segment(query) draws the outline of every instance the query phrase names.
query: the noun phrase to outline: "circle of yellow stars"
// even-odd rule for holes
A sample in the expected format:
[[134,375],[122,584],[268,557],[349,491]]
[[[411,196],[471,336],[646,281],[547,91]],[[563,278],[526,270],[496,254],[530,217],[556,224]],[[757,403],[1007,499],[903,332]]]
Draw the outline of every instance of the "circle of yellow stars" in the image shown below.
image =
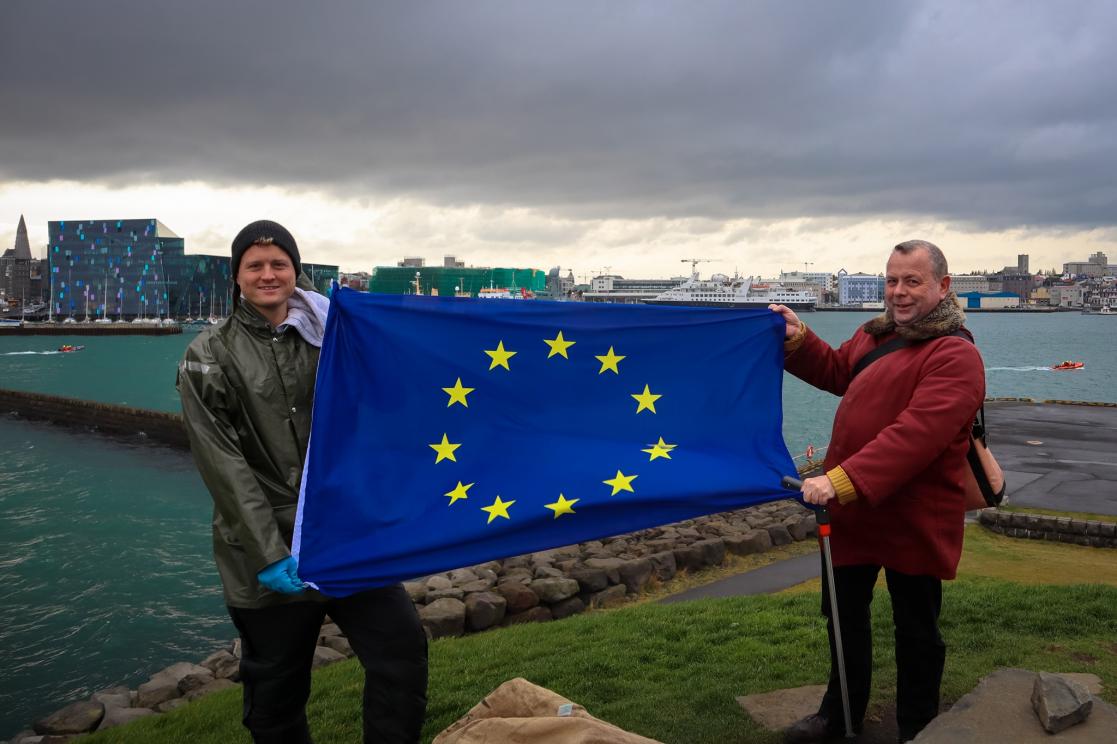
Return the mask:
[[[503,339],[499,339],[495,349],[482,350],[489,359],[488,371],[493,372],[502,369],[511,373],[510,360],[520,352],[504,348]],[[640,475],[617,470],[613,477],[603,480],[602,484],[611,487],[610,497],[625,492],[636,493],[633,483]],[[448,396],[447,409],[458,405],[469,408],[469,396],[477,388],[464,386],[459,376],[452,386],[440,388]],[[510,508],[517,504],[515,499],[506,501],[498,493],[492,503],[479,509],[488,515],[486,525],[497,519],[511,520]],[[456,452],[463,444],[450,442],[447,433],[442,433],[441,441],[427,445],[435,452],[435,465],[444,461],[457,462]],[[657,414],[655,403],[665,396],[651,392],[650,384],[645,384],[643,391],[629,394],[636,402],[636,416],[646,412]],[[561,329],[553,339],[542,339],[549,349],[547,359],[558,357],[569,360],[570,349],[578,342],[566,339]],[[620,376],[620,363],[628,357],[616,353],[615,347],[611,345],[605,354],[593,356],[600,364],[598,376],[608,372]],[[640,451],[649,454],[649,463],[658,459],[671,459],[671,453],[678,445],[668,443],[660,436],[658,442],[650,444]],[[581,498],[568,499],[563,493],[559,493],[558,500],[543,507],[553,512],[553,518],[576,514],[574,506]],[[464,484],[459,480],[454,488],[442,495],[449,498],[448,507],[469,498],[469,491],[475,483]]]

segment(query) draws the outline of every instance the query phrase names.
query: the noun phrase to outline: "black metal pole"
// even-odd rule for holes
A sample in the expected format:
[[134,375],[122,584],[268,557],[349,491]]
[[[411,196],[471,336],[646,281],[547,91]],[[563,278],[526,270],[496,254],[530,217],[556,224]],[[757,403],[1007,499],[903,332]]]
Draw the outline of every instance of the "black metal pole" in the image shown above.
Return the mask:
[[[831,530],[828,510],[824,505],[816,508],[816,519],[819,537],[823,553],[830,598],[831,616],[834,631],[836,658],[842,699],[845,731],[845,738],[854,738],[851,720],[851,715],[842,641],[832,560],[829,541]],[[800,479],[785,476],[780,483],[783,487],[792,490],[801,490],[803,484]]]

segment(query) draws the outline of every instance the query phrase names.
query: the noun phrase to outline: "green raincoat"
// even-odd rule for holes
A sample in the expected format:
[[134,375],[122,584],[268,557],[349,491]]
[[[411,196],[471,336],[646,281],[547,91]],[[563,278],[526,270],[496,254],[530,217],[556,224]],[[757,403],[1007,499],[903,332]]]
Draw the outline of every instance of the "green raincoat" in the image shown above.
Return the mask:
[[269,592],[255,578],[260,569],[289,556],[303,465],[309,439],[314,387],[319,351],[291,328],[278,334],[254,308],[242,301],[223,324],[202,334],[189,345],[179,367],[177,383],[193,457],[214,502],[213,527],[214,556],[223,584],[226,604],[233,607],[257,608],[302,601],[325,601],[323,595],[311,590],[293,596]]

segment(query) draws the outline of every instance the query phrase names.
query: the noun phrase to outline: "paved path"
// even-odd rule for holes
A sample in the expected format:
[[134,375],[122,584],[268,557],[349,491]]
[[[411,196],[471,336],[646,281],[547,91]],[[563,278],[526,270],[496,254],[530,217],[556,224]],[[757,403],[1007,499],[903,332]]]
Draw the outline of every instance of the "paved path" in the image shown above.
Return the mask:
[[819,554],[809,554],[784,560],[701,586],[665,598],[659,601],[665,604],[714,597],[725,597],[773,593],[820,576],[821,560]]

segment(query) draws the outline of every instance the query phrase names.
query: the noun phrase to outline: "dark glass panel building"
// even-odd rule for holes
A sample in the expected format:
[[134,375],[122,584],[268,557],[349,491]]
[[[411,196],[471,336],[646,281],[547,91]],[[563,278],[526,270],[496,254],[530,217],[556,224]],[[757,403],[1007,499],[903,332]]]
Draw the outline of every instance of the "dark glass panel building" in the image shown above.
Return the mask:
[[[185,254],[185,241],[156,218],[121,220],[52,221],[48,223],[49,290],[53,315],[61,318],[127,320],[138,318],[174,318],[224,316],[230,312],[233,281],[230,256],[226,255]],[[338,274],[336,266],[303,263],[304,271],[324,293]]]

